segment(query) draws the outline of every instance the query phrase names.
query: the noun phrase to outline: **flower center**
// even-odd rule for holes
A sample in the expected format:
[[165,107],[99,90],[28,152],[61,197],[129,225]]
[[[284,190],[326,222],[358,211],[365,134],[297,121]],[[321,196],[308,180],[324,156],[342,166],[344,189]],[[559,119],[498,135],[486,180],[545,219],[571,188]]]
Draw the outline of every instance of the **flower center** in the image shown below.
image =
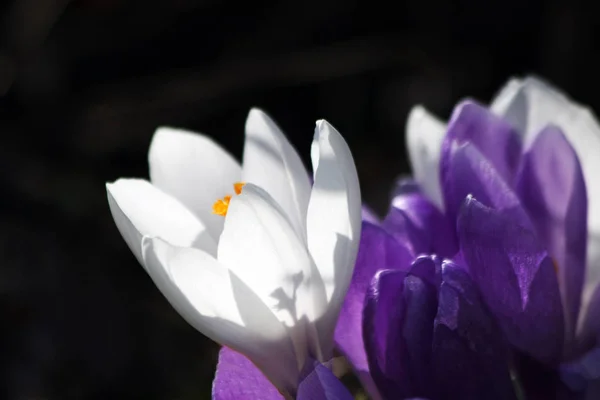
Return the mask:
[[[218,199],[213,205],[213,213],[217,215],[226,216],[232,195],[225,195],[222,199]],[[233,184],[235,194],[237,195],[241,194],[243,188],[245,184],[244,182],[237,182]]]

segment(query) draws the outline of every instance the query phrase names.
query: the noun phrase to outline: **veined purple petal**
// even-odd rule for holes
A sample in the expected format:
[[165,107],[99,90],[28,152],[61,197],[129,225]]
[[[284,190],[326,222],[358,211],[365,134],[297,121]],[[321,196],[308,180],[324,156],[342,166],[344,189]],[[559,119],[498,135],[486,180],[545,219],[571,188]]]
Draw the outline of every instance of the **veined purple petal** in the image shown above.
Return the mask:
[[479,292],[469,276],[462,268],[445,261],[442,268],[442,281],[439,292],[439,304],[434,324],[433,343],[433,373],[439,398],[452,400],[475,399],[490,399],[507,400],[516,398],[513,389],[509,372],[508,362],[509,350],[500,330],[482,302]]
[[468,143],[454,146],[446,153],[444,166],[445,170],[442,186],[443,194],[447,212],[451,218],[455,218],[465,198],[470,194],[487,206],[496,209],[518,209],[523,211],[522,219],[526,218],[525,212],[520,206],[519,200],[513,190],[497,172],[493,166],[474,145]]
[[368,364],[363,342],[362,319],[366,293],[376,272],[382,269],[395,269],[405,271],[410,267],[412,256],[407,248],[396,240],[382,228],[367,222],[363,222],[360,244],[352,279],[339,316],[335,332],[335,341],[338,348],[351,364],[367,390],[374,396],[376,390],[369,373]]
[[213,382],[212,395],[212,400],[233,400],[254,399],[277,400],[283,400],[284,398],[279,392],[254,364],[243,355],[232,350],[226,347],[222,347],[219,353],[219,358],[215,378]]
[[437,295],[435,287],[416,276],[410,275],[406,276],[402,271],[382,271],[377,274],[367,295],[363,324],[365,335],[365,348],[367,352],[371,373],[384,398],[400,398],[429,395],[432,390],[430,378],[431,372],[431,348],[433,321],[437,307]]
[[563,350],[564,329],[563,312],[557,278],[552,260],[539,242],[528,221],[522,219],[523,211],[518,209],[494,210],[483,205],[469,196],[461,209],[457,224],[461,250],[473,279],[478,286],[485,303],[498,320],[509,340],[513,345],[543,362],[551,364],[559,360]]
[[424,280],[409,273],[404,280],[404,295],[405,311],[402,332],[402,339],[405,344],[404,349],[405,355],[400,356],[405,359],[408,366],[408,376],[409,380],[408,391],[408,396],[420,396],[429,397],[433,392],[431,385],[431,379],[432,367],[431,363],[433,335],[433,322],[438,306],[437,291],[436,287]]
[[377,273],[367,293],[363,317],[363,327],[364,343],[371,375],[384,398],[395,395],[398,399],[407,397],[406,389],[407,385],[407,372],[403,353],[401,335],[404,312],[403,294],[405,271],[384,270]]
[[394,198],[390,209],[382,224],[384,228],[402,242],[407,243],[415,256],[423,254],[436,254],[442,257],[452,257],[457,251],[458,247],[454,230],[448,218],[422,193],[416,191],[399,195]]
[[577,324],[586,265],[587,223],[587,198],[585,182],[577,155],[559,128],[551,126],[542,130],[522,159],[522,163],[516,179],[516,188],[521,200],[531,219],[542,242],[547,248],[555,263],[565,311],[567,343],[571,341]]
[[[314,361],[305,372],[306,376],[302,380],[298,388],[296,400],[353,400],[353,397],[348,390],[335,376],[329,369],[318,362]],[[254,397],[258,399],[263,397]]]
[[[491,164],[505,182],[512,183],[515,174],[519,163],[521,152],[521,141],[519,135],[510,124],[494,114],[486,108],[468,99],[457,105],[450,120],[442,148],[442,164],[446,162],[451,147],[465,143],[472,143]],[[446,179],[445,175],[445,169],[442,165],[442,182]]]

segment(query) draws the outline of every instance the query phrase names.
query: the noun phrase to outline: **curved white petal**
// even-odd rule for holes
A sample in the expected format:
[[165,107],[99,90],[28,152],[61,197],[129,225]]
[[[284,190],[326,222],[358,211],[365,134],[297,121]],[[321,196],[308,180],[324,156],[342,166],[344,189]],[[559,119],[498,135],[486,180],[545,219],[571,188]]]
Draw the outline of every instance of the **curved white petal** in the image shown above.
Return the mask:
[[251,109],[246,122],[246,136],[243,160],[243,168],[242,177],[243,181],[252,183],[266,190],[284,210],[297,231],[305,238],[305,223],[311,187],[308,173],[298,154],[274,121],[259,109]]
[[296,383],[298,372],[293,348],[285,328],[270,310],[233,274],[210,255],[198,249],[177,247],[157,238],[144,237],[143,242],[144,259],[147,265],[147,271],[161,292],[182,317],[196,329],[213,340],[246,355],[277,385],[284,388],[293,387]]
[[351,279],[359,244],[361,225],[361,197],[357,173],[353,158],[347,144],[335,128],[322,119],[317,124],[311,153],[313,161],[314,183],[308,208],[307,223],[307,236],[309,249],[323,280],[329,304],[328,312],[318,326],[320,338],[324,348],[329,349],[339,311]]
[[522,85],[522,80],[518,78],[511,78],[500,90],[496,95],[492,101],[489,106],[490,110],[498,115],[504,115],[506,111],[510,106],[513,101],[514,97],[518,92]]
[[511,80],[507,89],[502,90],[491,106],[495,112],[504,117],[524,133],[526,142],[531,142],[537,133],[548,124],[554,124],[561,128],[578,155],[583,170],[588,196],[588,246],[586,280],[585,289],[588,293],[600,280],[600,181],[597,177],[600,166],[600,126],[596,118],[589,109],[571,101],[567,96],[542,80],[532,77],[528,77],[522,80]]
[[407,132],[406,136],[408,153],[412,168],[414,177],[421,187],[423,191],[439,208],[443,210],[443,203],[440,179],[440,164],[441,149],[446,129],[446,125],[421,106],[414,106],[409,115],[406,128]]
[[140,263],[144,266],[141,245],[143,235],[160,237],[172,244],[186,247],[193,246],[204,250],[211,254],[216,254],[217,245],[213,238],[208,234],[204,225],[185,207],[175,199],[159,190],[147,181],[139,179],[120,179],[115,182],[106,184],[107,195],[110,209],[118,229],[128,245]]
[[226,218],[225,225],[218,247],[218,260],[225,265],[264,302],[289,329],[294,342],[300,369],[305,361],[301,357],[306,354],[306,321],[315,321],[326,309],[324,289],[303,241],[296,233],[280,206],[262,189],[252,184],[247,184],[240,195],[232,198]]
[[203,135],[171,128],[161,127],[155,132],[149,151],[149,164],[151,181],[157,187],[178,199],[204,223],[217,242],[223,226],[223,217],[212,214],[212,206],[217,199],[221,199],[226,195],[234,193],[233,184],[241,179],[241,168],[234,158],[211,139]]

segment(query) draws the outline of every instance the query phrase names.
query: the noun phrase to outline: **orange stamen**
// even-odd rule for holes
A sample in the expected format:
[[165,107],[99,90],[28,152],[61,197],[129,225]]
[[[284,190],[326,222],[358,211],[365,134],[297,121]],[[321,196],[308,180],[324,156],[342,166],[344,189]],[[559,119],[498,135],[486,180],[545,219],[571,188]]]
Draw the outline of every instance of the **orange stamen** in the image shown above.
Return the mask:
[[232,186],[234,186],[234,190],[236,194],[236,195],[240,195],[242,191],[242,189],[245,185],[247,183],[241,182],[237,182]]
[[[226,216],[232,195],[227,195],[222,199],[218,199],[213,205],[213,213],[217,215]],[[233,186],[236,195],[240,195],[245,184],[244,182],[236,182]]]
[[229,204],[231,199],[231,195],[227,195],[222,199],[217,200],[213,205],[213,213],[217,215],[225,216],[227,213]]

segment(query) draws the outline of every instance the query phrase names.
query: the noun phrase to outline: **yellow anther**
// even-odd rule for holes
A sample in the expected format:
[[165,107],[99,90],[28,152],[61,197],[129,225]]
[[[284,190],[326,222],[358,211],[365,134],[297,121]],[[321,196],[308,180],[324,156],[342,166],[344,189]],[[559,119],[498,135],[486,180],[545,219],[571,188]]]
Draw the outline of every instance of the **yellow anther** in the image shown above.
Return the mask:
[[[232,195],[227,195],[222,199],[218,199],[213,205],[213,213],[217,215],[226,216]],[[233,184],[235,194],[237,195],[241,194],[242,190],[246,183],[242,182],[237,182]]]
[[213,205],[213,213],[218,215],[225,216],[227,213],[228,207],[231,199],[231,195],[227,195],[222,199],[217,200]]
[[234,190],[236,194],[237,195],[241,194],[242,190],[246,183],[242,182],[237,182],[232,186],[234,186]]

